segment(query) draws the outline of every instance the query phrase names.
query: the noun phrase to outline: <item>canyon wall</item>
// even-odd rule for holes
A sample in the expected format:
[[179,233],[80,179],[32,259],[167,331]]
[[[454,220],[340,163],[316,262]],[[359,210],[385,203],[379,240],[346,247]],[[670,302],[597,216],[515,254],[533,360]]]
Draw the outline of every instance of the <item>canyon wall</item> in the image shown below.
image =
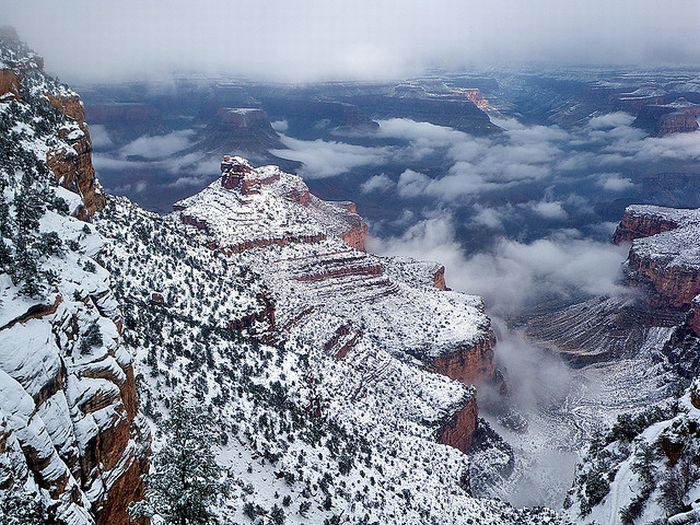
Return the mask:
[[626,209],[624,216],[613,237],[613,241],[617,243],[632,241],[627,262],[628,273],[631,283],[650,286],[653,291],[651,298],[653,302],[673,308],[687,309],[700,291],[700,245],[697,240],[700,236],[700,212],[696,210],[675,209],[652,206],[631,206]]
[[[33,254],[36,267],[17,255],[8,271],[6,259],[0,277],[0,413],[2,467],[3,488],[29,492],[40,500],[50,523],[58,525],[110,525],[145,524],[148,520],[129,520],[126,507],[143,493],[142,475],[147,471],[150,443],[149,430],[139,408],[132,358],[121,342],[122,317],[110,286],[110,275],[97,262],[103,241],[88,223],[104,203],[91,160],[92,147],[79,96],[42,73],[43,62],[12,34],[3,29],[0,33],[1,61],[15,73],[2,75],[12,81],[1,86],[14,101],[12,105],[0,102],[0,110],[17,121],[11,124],[34,140],[12,141],[0,162],[8,209],[18,191],[31,192],[32,202],[27,203],[40,217],[43,230],[15,232],[16,220],[9,214],[5,234],[10,247],[47,231],[58,248],[44,254]],[[33,159],[21,180],[8,159],[20,157]],[[53,177],[60,185],[50,185],[45,177]],[[24,288],[23,281],[36,283],[32,288]],[[10,276],[17,267],[22,271]]]

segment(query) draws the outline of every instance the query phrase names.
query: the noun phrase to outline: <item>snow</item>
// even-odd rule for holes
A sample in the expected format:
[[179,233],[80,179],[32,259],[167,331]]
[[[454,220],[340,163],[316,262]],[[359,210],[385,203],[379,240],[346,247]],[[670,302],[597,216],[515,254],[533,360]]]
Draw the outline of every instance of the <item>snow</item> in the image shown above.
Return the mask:
[[[104,244],[92,227],[75,217],[83,204],[81,196],[59,186],[38,170],[31,174],[32,186],[43,206],[38,229],[29,233],[36,239],[40,233],[55,233],[61,242],[57,254],[37,256],[39,270],[52,272],[59,277],[54,281],[45,280],[41,289],[33,298],[26,295],[7,273],[0,273],[0,412],[9,429],[6,453],[12,455],[9,472],[14,480],[53,509],[58,521],[72,525],[93,525],[95,516],[87,495],[124,473],[120,466],[84,469],[95,455],[95,437],[98,431],[109,431],[125,417],[119,388],[126,380],[126,371],[133,363],[129,352],[120,345],[117,326],[120,316],[119,309],[110,288],[110,275],[96,260]],[[4,63],[18,64],[22,69],[22,82],[27,94],[20,102],[0,102],[0,112],[9,121],[9,129],[19,135],[12,145],[14,154],[23,154],[45,168],[48,153],[60,151],[67,155],[77,154],[70,143],[84,136],[78,123],[52,110],[45,96],[76,96],[36,68],[35,57],[21,43],[8,48],[4,40],[0,46],[0,57]],[[8,165],[3,157],[0,168],[5,190],[1,197],[9,206],[10,218],[15,212],[13,200],[20,188],[22,172]],[[94,324],[103,342],[81,353],[81,343],[85,330]],[[119,465],[144,452],[148,445],[147,435],[142,435],[140,444],[126,450],[123,457],[109,458]],[[54,197],[60,197],[68,206],[68,215],[53,206]],[[91,415],[82,410],[86,407],[94,410]],[[14,235],[4,241],[12,244]],[[0,462],[8,456],[0,453]],[[14,219],[9,227],[16,228]]]
[[[124,199],[111,199],[94,224],[107,241],[100,258],[112,273],[125,321],[124,338],[135,350],[142,402],[154,432],[154,452],[162,446],[159,421],[167,411],[166,402],[178,384],[209,408],[226,438],[217,460],[229,470],[235,488],[223,513],[228,519],[249,523],[242,510],[246,501],[269,509],[289,494],[293,503],[285,512],[289,523],[321,523],[335,514],[369,516],[369,521],[423,523],[427,512],[441,523],[479,523],[558,522],[551,511],[519,511],[498,501],[470,499],[459,486],[460,478],[470,465],[466,455],[434,440],[441,421],[474,397],[474,388],[428,371],[432,357],[488,336],[489,324],[479,297],[434,289],[431,274],[440,266],[399,259],[382,259],[348,247],[338,236],[358,224],[360,218],[338,206],[310,197],[306,207],[295,198],[307,190],[300,179],[265,166],[250,175],[262,182],[258,194],[246,195],[222,189],[218,181],[199,194],[177,204],[181,210],[164,218],[145,212]],[[223,326],[267,309],[267,301],[275,306],[275,320],[260,316],[233,340],[211,326]],[[307,237],[316,232],[322,236],[310,242],[287,242],[233,252],[226,248],[261,239],[286,239],[290,231]],[[316,396],[323,416],[316,421],[304,408]],[[186,215],[208,223],[207,233],[181,222]],[[281,387],[288,404],[278,405],[274,396],[252,393],[272,391]],[[354,343],[344,359],[336,359],[332,352],[346,343]],[[296,513],[302,501],[312,502],[307,519]],[[324,510],[325,490],[332,496],[333,511]],[[163,304],[150,300],[153,290],[163,294]],[[339,470],[342,456],[350,460],[348,472]],[[328,272],[341,271],[341,275],[328,277]],[[293,482],[282,474],[294,474]]]
[[692,268],[700,266],[700,245],[697,241],[700,236],[700,210],[678,209],[649,206],[631,206],[626,209],[627,214],[643,218],[647,217],[671,222],[678,225],[675,229],[633,241],[632,251],[640,257],[653,260],[665,268],[677,267],[686,268]]

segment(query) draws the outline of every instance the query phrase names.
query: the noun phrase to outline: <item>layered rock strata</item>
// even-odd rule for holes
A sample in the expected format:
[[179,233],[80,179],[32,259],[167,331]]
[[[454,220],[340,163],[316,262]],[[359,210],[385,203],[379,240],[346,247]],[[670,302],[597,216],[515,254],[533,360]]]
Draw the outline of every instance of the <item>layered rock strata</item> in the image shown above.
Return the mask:
[[[477,409],[472,384],[491,379],[493,375],[493,337],[480,298],[446,290],[443,266],[406,259],[377,257],[364,252],[366,226],[350,202],[325,202],[311,194],[300,178],[283,172],[275,166],[254,167],[241,157],[225,157],[222,167],[222,177],[197,195],[176,203],[174,215],[182,222],[192,227],[192,235],[200,237],[201,243],[249,265],[266,278],[275,294],[277,329],[287,337],[313,342],[323,353],[350,363],[368,362],[366,356],[387,355],[377,368],[369,367],[366,376],[373,377],[407,359],[415,366],[454,380],[459,404],[452,400],[441,408],[439,402],[432,423],[440,441],[465,451],[470,447],[476,426]],[[355,386],[348,385],[351,399],[361,395],[365,388],[361,382]]]

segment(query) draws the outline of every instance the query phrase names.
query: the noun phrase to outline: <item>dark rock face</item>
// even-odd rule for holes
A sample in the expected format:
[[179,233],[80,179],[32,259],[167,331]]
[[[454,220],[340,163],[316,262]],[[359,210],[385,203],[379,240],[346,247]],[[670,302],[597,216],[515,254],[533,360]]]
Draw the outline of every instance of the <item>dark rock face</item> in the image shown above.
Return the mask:
[[280,142],[278,134],[272,127],[266,112],[258,108],[244,108],[222,107],[217,112],[207,129],[206,140],[216,152],[222,153],[230,151],[234,151],[249,154],[267,155],[267,150],[278,148],[283,149],[284,145]]
[[658,136],[664,136],[669,134],[696,131],[699,127],[697,119],[700,114],[700,105],[693,104],[682,98],[681,98],[669,104],[651,104],[642,107],[633,123],[633,125],[641,128],[653,135]]
[[355,132],[370,132],[378,129],[379,125],[354,104],[330,101],[296,99],[285,97],[281,98],[263,97],[262,102],[268,113],[276,119],[285,119],[295,136],[310,138],[317,135],[319,131],[336,133],[341,134]]
[[451,127],[478,136],[482,136],[499,132],[499,128],[492,123],[486,113],[467,97],[404,98],[387,96],[360,96],[351,98],[352,102],[374,118],[386,118],[403,117],[418,121],[429,122],[436,125]]
[[437,440],[441,443],[451,446],[465,453],[469,451],[474,443],[478,424],[478,410],[476,397],[472,397],[463,407],[450,416],[438,431]]
[[693,302],[690,319],[689,320],[689,325],[692,330],[696,335],[700,337],[700,298],[696,297]]
[[86,105],[87,118],[90,124],[97,124],[105,126],[115,143],[122,144],[135,139],[143,135],[158,135],[168,132],[160,112],[156,107],[143,103],[91,103]]
[[650,257],[642,251],[638,250],[633,246],[628,257],[628,266],[639,276],[645,278],[652,283],[657,295],[656,299],[662,304],[677,308],[688,307],[696,296],[700,293],[700,267],[668,265],[668,260],[663,258]]

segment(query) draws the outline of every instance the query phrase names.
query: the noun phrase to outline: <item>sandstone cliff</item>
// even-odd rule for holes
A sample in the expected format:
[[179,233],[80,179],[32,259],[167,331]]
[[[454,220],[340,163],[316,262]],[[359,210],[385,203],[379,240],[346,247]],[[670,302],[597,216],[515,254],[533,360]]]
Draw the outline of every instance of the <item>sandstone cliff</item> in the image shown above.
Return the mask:
[[630,250],[627,263],[632,281],[650,285],[653,291],[652,299],[660,304],[675,308],[688,308],[693,300],[700,292],[700,245],[698,241],[700,234],[700,213],[696,210],[680,210],[650,206],[631,206],[626,209],[624,217],[613,238],[616,243],[633,240]]
[[639,127],[656,136],[664,136],[675,133],[690,132],[698,130],[698,117],[700,114],[700,105],[691,103],[684,98],[680,98],[668,104],[650,104],[642,107],[632,125]]
[[[139,409],[132,358],[120,342],[121,316],[111,289],[109,275],[96,261],[103,241],[86,222],[104,203],[91,161],[91,144],[79,96],[42,73],[43,62],[12,34],[2,30],[0,34],[0,60],[6,70],[14,71],[13,82],[0,97],[0,111],[3,117],[3,155],[0,164],[3,192],[3,254],[0,270],[0,413],[3,424],[3,489],[38,495],[48,522],[60,525],[101,524],[128,525],[127,505],[143,491],[140,476],[146,471],[150,436]],[[22,205],[38,218],[28,220]]]

